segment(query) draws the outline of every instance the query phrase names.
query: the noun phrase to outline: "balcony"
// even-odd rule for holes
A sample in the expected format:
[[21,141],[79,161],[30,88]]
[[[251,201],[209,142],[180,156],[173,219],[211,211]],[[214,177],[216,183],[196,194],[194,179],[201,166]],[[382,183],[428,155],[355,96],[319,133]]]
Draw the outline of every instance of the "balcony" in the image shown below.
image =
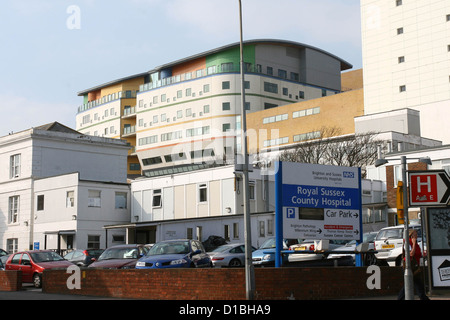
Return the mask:
[[136,126],[134,125],[130,126],[126,126],[124,127],[122,137],[130,137],[136,135]]
[[127,90],[125,91],[121,91],[107,95],[106,95],[99,99],[91,101],[82,105],[78,107],[78,113],[88,110],[109,102],[121,99],[135,99],[138,92],[137,90]]
[[132,106],[134,107],[128,107],[124,108],[122,116],[122,118],[131,118],[136,116],[136,106]]
[[[178,75],[164,78],[155,82],[150,82],[139,86],[139,92],[143,92],[177,83],[196,79],[205,77],[216,74],[233,73],[240,73],[240,67],[229,64],[224,64],[221,66],[214,66]],[[246,64],[245,71],[247,73],[251,73],[262,74],[259,66],[254,66],[250,64]]]

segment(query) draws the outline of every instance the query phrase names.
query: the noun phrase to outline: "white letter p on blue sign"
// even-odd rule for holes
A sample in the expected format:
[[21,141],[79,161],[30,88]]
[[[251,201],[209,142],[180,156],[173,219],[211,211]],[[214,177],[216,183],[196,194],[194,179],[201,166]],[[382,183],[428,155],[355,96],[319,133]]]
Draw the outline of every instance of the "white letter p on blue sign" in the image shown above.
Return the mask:
[[286,212],[286,218],[291,219],[295,219],[296,208],[288,207],[285,208]]

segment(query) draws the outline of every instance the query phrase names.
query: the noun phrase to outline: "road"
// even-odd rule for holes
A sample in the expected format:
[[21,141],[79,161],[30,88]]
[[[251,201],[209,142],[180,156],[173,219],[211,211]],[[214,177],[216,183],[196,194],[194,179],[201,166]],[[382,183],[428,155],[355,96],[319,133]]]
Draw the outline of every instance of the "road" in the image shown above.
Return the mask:
[[0,300],[123,300],[119,299],[107,297],[88,296],[76,295],[57,294],[47,293],[43,293],[41,289],[34,288],[31,284],[22,284],[22,291],[15,291],[11,292],[5,291],[0,291]]

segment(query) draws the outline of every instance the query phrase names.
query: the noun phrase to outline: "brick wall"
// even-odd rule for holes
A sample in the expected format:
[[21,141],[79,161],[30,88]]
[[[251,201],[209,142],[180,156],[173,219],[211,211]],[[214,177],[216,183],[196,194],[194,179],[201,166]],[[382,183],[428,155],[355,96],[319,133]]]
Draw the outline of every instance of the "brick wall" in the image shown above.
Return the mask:
[[[169,300],[242,300],[246,298],[245,285],[245,269],[193,269],[125,270],[91,269],[81,269],[81,289],[68,289],[67,281],[72,275],[67,273],[63,270],[45,270],[43,278],[43,292],[52,293],[75,294],[140,299]],[[396,295],[403,283],[403,273],[400,268],[386,267],[381,267],[381,289],[369,290],[366,285],[367,279],[371,276],[365,267],[341,267],[327,268],[316,267],[312,268],[255,268],[255,299],[271,300],[301,299],[332,299],[349,297]]]
[[22,275],[20,271],[0,271],[0,291],[18,291],[22,289]]

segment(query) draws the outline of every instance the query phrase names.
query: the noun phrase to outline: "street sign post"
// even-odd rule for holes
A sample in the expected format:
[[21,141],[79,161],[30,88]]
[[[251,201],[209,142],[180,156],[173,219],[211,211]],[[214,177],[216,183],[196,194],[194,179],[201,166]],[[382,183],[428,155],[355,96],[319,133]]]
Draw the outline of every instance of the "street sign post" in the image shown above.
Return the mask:
[[444,170],[432,170],[428,171],[408,171],[409,189],[409,206],[442,206],[447,204],[450,198],[450,178]]
[[355,240],[362,241],[362,211],[361,178],[360,168],[332,166],[286,162],[279,162],[275,177],[276,189],[276,228],[279,252],[276,254],[280,261],[275,260],[277,266],[281,265],[280,253],[283,238],[298,238],[320,240]]

